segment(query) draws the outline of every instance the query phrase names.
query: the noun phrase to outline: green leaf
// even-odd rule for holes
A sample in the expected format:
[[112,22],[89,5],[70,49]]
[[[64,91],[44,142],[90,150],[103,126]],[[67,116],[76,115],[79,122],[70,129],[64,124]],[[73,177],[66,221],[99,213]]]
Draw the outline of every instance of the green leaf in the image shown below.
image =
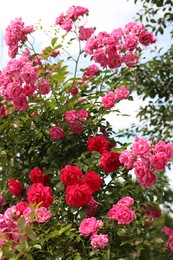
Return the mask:
[[36,240],[36,235],[34,231],[32,230],[31,226],[27,225],[26,227],[25,225],[25,232],[28,237],[32,240],[34,240],[32,241]]

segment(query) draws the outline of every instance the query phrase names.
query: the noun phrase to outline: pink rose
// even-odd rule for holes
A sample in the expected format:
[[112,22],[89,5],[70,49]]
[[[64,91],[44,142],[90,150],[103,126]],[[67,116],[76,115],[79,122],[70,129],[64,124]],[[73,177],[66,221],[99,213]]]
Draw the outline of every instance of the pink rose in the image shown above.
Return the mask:
[[80,29],[79,38],[81,40],[87,40],[89,37],[90,39],[90,37],[94,32],[94,28],[89,27],[91,28],[85,28],[82,26],[80,26],[79,31]]
[[115,90],[115,98],[120,100],[128,98],[130,92],[129,91],[126,87],[127,86],[121,86],[121,87]]
[[119,205],[123,206],[132,207],[134,203],[134,202],[133,198],[132,198],[128,196],[126,197],[124,197],[120,199],[117,203]]
[[118,224],[130,224],[134,218],[135,214],[135,211],[129,209],[129,207],[125,206],[123,206],[119,208],[116,213],[115,218],[118,222]]
[[97,232],[99,229],[100,228],[103,226],[103,222],[100,220],[96,220],[96,218],[94,217],[90,217],[92,218],[87,218],[83,220],[80,224],[79,230],[82,236],[86,236],[91,235]]
[[146,46],[148,45],[156,42],[156,38],[154,38],[153,34],[151,32],[143,31],[139,34],[139,41],[142,45]]
[[131,151],[125,150],[121,152],[119,159],[121,163],[123,163],[125,168],[128,169],[132,169],[133,165],[133,164],[135,161],[135,159]]
[[113,92],[109,92],[108,94],[102,97],[102,105],[107,108],[112,108],[114,106],[116,98],[114,93]]
[[125,50],[133,51],[137,46],[138,42],[136,38],[135,34],[133,34],[125,36],[124,41],[124,47],[127,49]]
[[50,211],[48,210],[46,210],[48,209],[44,207],[40,207],[39,209],[38,207],[37,214],[37,222],[42,223],[44,223],[48,221],[52,215]]
[[93,235],[92,235],[90,239],[91,239],[91,244],[94,249],[103,248],[107,246],[108,244],[108,234],[98,234],[100,235],[95,234]]
[[140,138],[136,137],[135,141],[132,145],[132,151],[134,155],[134,156],[138,157],[138,156],[142,157],[140,156],[148,156],[150,152],[151,148],[151,146],[148,140],[144,139],[145,138]]
[[167,159],[170,160],[173,156],[173,145],[172,147],[171,143],[166,144],[164,141],[159,141],[159,142],[155,144],[154,149],[154,154],[161,153],[159,152],[163,152],[167,155]]
[[150,160],[152,164],[157,171],[160,171],[164,170],[165,167],[168,162],[167,156],[166,153],[162,152],[161,152],[159,153],[158,153],[150,157]]
[[138,60],[138,55],[134,52],[128,52],[128,54],[127,52],[123,58],[123,60],[126,65],[126,66],[131,67],[133,67],[137,64]]
[[76,110],[70,110],[72,111],[67,111],[64,116],[65,120],[69,123],[72,124],[70,123],[75,123],[77,119],[77,117],[76,112],[77,114]]
[[57,140],[64,137],[65,134],[63,129],[61,128],[57,125],[56,126],[50,129],[50,135],[51,139],[56,140]]

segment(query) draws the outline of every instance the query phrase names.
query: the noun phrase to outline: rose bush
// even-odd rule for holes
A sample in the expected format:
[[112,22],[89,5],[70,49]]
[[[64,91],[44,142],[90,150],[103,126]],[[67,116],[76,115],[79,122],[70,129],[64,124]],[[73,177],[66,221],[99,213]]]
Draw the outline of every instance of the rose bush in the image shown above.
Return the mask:
[[[89,9],[79,6],[72,6],[66,12],[59,15],[55,20],[50,45],[39,51],[35,50],[33,38],[36,27],[25,25],[21,18],[16,18],[6,29],[5,38],[10,59],[0,73],[0,157],[0,251],[2,258],[7,259],[121,259],[152,259],[156,256],[167,257],[167,252],[162,231],[153,225],[156,217],[160,217],[161,213],[159,206],[164,202],[163,197],[167,183],[162,172],[173,156],[173,148],[172,144],[157,140],[152,137],[149,141],[142,137],[136,136],[133,144],[120,142],[117,134],[104,116],[112,112],[118,114],[122,113],[116,109],[116,104],[123,99],[132,99],[127,86],[128,82],[120,84],[126,74],[133,71],[134,66],[138,63],[142,54],[142,48],[157,42],[152,33],[148,32],[144,25],[133,22],[128,23],[124,28],[114,29],[111,33],[103,32],[96,34],[96,27],[89,28],[85,27],[87,17],[89,13]],[[167,245],[172,252],[172,233],[165,231],[169,238]],[[74,52],[77,42],[79,47],[78,53]],[[73,61],[73,67],[67,61]],[[85,69],[80,64],[86,64]]]

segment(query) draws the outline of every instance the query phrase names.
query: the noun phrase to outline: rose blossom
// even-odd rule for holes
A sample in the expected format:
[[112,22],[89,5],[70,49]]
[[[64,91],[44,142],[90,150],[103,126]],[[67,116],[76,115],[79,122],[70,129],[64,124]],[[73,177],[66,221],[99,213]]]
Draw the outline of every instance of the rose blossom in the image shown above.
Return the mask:
[[100,235],[95,234],[93,235],[92,235],[90,239],[91,239],[91,244],[94,249],[103,248],[107,246],[108,244],[108,234],[98,234]]
[[134,218],[135,214],[135,211],[129,209],[129,207],[125,206],[123,206],[119,208],[116,213],[115,218],[118,222],[118,224],[130,224]]
[[86,204],[88,204],[91,199],[92,193],[92,192],[90,188],[87,184],[83,184],[81,185],[77,184],[75,185],[71,185],[67,186],[66,191],[65,189],[66,197],[66,202],[74,207],[81,207]]
[[45,174],[44,175],[44,171],[37,167],[36,167],[32,169],[29,174],[30,181],[33,183],[42,183],[44,186],[47,185],[47,184],[49,180],[49,175]]
[[68,164],[65,167],[60,170],[60,175],[61,173],[60,178],[61,182],[62,182],[67,185],[71,185],[78,184],[82,175],[82,173],[81,169],[77,166],[72,166]]
[[85,28],[82,26],[80,26],[79,31],[79,39],[83,41],[83,40],[87,40],[89,37],[90,39],[90,37],[93,33],[94,32],[94,28],[89,27],[91,28]]
[[48,209],[44,207],[40,207],[40,209],[39,207],[36,214],[37,220],[37,222],[42,223],[44,223],[48,221],[52,215],[50,211],[48,210],[46,210]]
[[124,206],[124,205],[128,207],[132,207],[134,203],[134,202],[133,198],[132,198],[128,196],[126,197],[124,197],[120,199],[117,203],[119,205]]
[[151,32],[143,31],[139,34],[139,41],[142,45],[146,46],[148,45],[156,42],[156,38],[154,38],[153,34]]
[[131,151],[125,150],[121,152],[119,159],[121,163],[123,163],[125,168],[128,169],[132,169],[133,165],[133,164],[135,161],[135,159]]
[[12,194],[16,196],[20,196],[22,191],[22,188],[21,187],[22,183],[16,179],[17,180],[13,179],[9,179],[11,180],[8,180],[8,186],[9,190]]
[[138,55],[134,52],[128,52],[128,54],[127,52],[123,58],[124,63],[129,67],[134,67],[138,61]]
[[150,157],[150,160],[152,164],[157,171],[160,171],[164,170],[165,167],[168,162],[167,156],[166,153],[162,152],[161,152],[159,153],[158,153]]
[[89,115],[87,111],[83,109],[84,110],[79,110],[76,115],[79,121],[83,122],[87,119]]
[[106,150],[110,149],[109,148],[109,141],[103,136],[99,136],[95,135],[97,136],[90,137],[87,142],[87,150],[91,152],[94,151],[96,151],[100,153],[101,154]]
[[69,123],[75,123],[77,119],[77,117],[76,112],[77,114],[76,110],[70,110],[72,111],[67,111],[64,116],[65,120]]
[[83,72],[82,78],[84,78],[96,76],[99,70],[98,66],[94,64],[92,65],[90,65],[84,73]]
[[103,227],[103,222],[100,220],[96,220],[96,218],[94,217],[90,217],[92,218],[87,218],[83,220],[80,224],[79,230],[82,236],[86,236],[91,235],[95,233],[99,230],[99,228]]
[[27,191],[27,199],[29,203],[33,204],[37,204],[42,201],[41,206],[48,208],[47,207],[51,206],[54,200],[52,196],[52,190],[47,186],[43,186],[43,184],[41,183],[34,183]]
[[115,90],[115,98],[120,100],[128,98],[129,94],[129,90],[125,87],[127,86],[121,86],[121,87]]
[[164,141],[159,141],[159,142],[155,144],[154,148],[153,152],[154,150],[154,154],[161,153],[159,152],[163,152],[167,155],[167,159],[170,160],[173,156],[173,145],[172,147],[171,143],[166,144]]
[[19,202],[15,205],[16,209],[16,216],[18,217],[22,216],[24,211],[28,206],[28,205],[25,201],[21,201]]
[[168,236],[173,235],[173,229],[171,229],[165,226],[162,230],[162,232],[163,232]]
[[125,36],[124,41],[124,46],[126,50],[133,51],[137,46],[138,42],[136,38],[135,34],[131,34],[133,35],[129,35]]
[[148,156],[150,152],[151,148],[151,146],[148,140],[147,140],[143,138],[136,137],[135,140],[135,141],[132,145],[132,151],[134,155],[134,156],[138,157],[138,156],[142,157],[140,156]]
[[116,98],[114,93],[113,92],[109,92],[108,94],[102,97],[102,105],[107,108],[112,108],[114,106]]
[[61,128],[57,125],[56,126],[51,128],[50,131],[50,136],[52,140],[57,140],[64,137],[65,134],[63,129]]
[[103,168],[104,171],[108,173],[118,170],[121,165],[120,161],[119,160],[119,154],[116,152],[114,152],[104,151],[102,154],[100,161],[100,167]]
[[92,192],[92,193],[100,190],[100,187],[102,183],[103,182],[101,177],[99,177],[99,175],[94,171],[88,171],[90,172],[86,172],[83,178],[81,179],[80,184],[86,184],[84,183],[88,184],[88,185],[90,188]]

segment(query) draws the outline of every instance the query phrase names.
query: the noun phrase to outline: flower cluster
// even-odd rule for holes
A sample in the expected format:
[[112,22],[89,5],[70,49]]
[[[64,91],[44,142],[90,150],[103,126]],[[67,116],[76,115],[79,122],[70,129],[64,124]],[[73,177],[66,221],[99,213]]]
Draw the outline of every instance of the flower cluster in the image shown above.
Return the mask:
[[10,25],[6,28],[5,39],[6,44],[9,48],[8,53],[11,58],[15,58],[16,55],[18,51],[19,45],[24,43],[27,39],[27,35],[35,31],[33,26],[25,26],[23,21],[22,20],[21,16],[20,18],[16,18],[15,20],[11,21]]
[[65,167],[60,170],[60,180],[67,186],[65,191],[66,195],[66,202],[71,205],[75,207],[81,207],[84,205],[89,204],[92,198],[92,194],[95,192],[100,190],[100,187],[102,183],[102,180],[100,176],[94,171],[92,171],[86,172],[84,176],[83,175],[81,169],[77,166],[66,165]]
[[118,224],[130,224],[133,220],[136,214],[134,210],[131,210],[132,205],[133,207],[134,201],[131,197],[125,197],[121,199],[117,202],[117,203],[113,205],[111,209],[109,210],[108,215],[109,219],[115,220],[114,219],[118,221]]
[[165,167],[169,161],[173,156],[173,147],[170,143],[166,144],[164,141],[160,141],[153,146],[155,147],[152,147],[149,141],[143,138],[135,137],[135,141],[132,145],[131,149],[127,150],[124,150],[121,154],[119,158],[120,162],[124,164],[125,168],[129,169],[133,169],[134,167],[134,172],[137,178],[140,185],[146,188],[150,188],[157,180],[157,176],[156,176],[155,172],[164,170]]
[[82,236],[86,236],[90,235],[91,244],[94,249],[103,248],[108,245],[108,234],[99,234],[98,236],[97,232],[100,231],[98,230],[104,226],[103,222],[100,220],[98,220],[94,217],[90,217],[92,218],[87,218],[83,220],[80,224],[79,230]]
[[34,94],[34,93],[37,88],[35,84],[36,81],[38,77],[37,74],[37,68],[33,66],[32,62],[25,56],[20,57],[22,58],[10,60],[7,65],[5,69],[4,68],[0,74],[0,76],[1,94],[6,102],[12,101],[15,110],[26,111],[26,110],[28,106],[28,97]]
[[76,134],[78,135],[79,134],[83,132],[83,125],[86,120],[87,119],[89,115],[87,111],[85,110],[80,110],[78,111],[74,110],[70,110],[72,111],[67,111],[64,116],[65,120],[69,123],[71,131]]
[[[68,32],[72,29],[73,22],[77,20],[78,18],[78,17],[86,15],[89,13],[89,10],[86,8],[79,6],[72,6],[67,10],[66,14],[63,13],[58,16],[55,21],[56,25],[60,25],[62,29]],[[82,34],[86,35],[86,31],[85,33],[81,33],[80,36],[83,40],[84,37],[84,39],[87,37]],[[89,36],[91,32],[92,33],[91,31],[89,34]],[[81,30],[83,29],[82,27]],[[88,32],[87,33],[88,35]]]
[[[10,240],[14,245],[18,243],[19,243],[20,238],[22,237],[27,240],[27,237],[24,230],[21,231],[19,228],[19,219],[20,217],[24,217],[26,224],[30,225],[35,222],[42,223],[46,222],[50,219],[51,215],[51,212],[44,207],[41,207],[35,210],[29,206],[26,202],[22,201],[17,203],[17,204],[13,206],[8,208],[4,213],[5,214],[0,214],[0,249],[5,244],[7,240]],[[31,218],[31,214],[32,212],[32,216]]]
[[152,33],[148,32],[143,24],[139,24],[135,22],[130,22],[132,23],[127,24],[124,29],[120,28],[118,29],[114,29],[110,34],[106,32],[100,32],[97,36],[92,36],[87,40],[86,45],[84,50],[87,55],[93,55],[93,60],[97,63],[99,63],[101,67],[105,68],[107,66],[110,68],[116,68],[120,67],[124,62],[126,66],[131,67],[135,66],[138,61],[140,50],[141,52],[140,44],[146,46],[157,42]]
[[173,229],[167,228],[169,227],[165,227],[161,230],[168,236],[168,240],[166,244],[166,245],[170,250],[173,254]]
[[107,108],[112,108],[114,106],[115,102],[119,101],[123,99],[127,99],[129,95],[129,90],[125,87],[127,86],[121,86],[121,87],[116,89],[115,92],[116,93],[110,92],[104,96],[102,98],[102,105]]

